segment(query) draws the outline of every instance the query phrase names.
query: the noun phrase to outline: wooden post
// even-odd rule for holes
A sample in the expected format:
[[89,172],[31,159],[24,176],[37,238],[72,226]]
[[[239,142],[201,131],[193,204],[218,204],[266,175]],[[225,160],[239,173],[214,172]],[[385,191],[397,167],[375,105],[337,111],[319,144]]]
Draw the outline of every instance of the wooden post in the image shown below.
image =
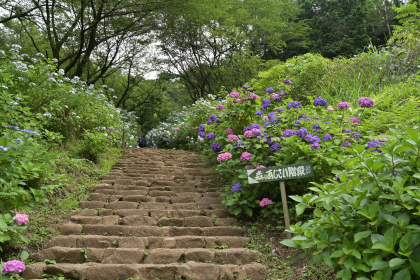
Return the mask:
[[[287,199],[284,181],[280,181],[280,188],[282,201],[283,207],[284,216],[285,226],[287,230],[290,230],[289,211],[288,213]],[[287,239],[291,239],[291,234],[290,232],[286,232],[287,236]]]
[[192,137],[192,143],[193,149],[192,149],[194,153],[195,149],[195,141]]
[[123,131],[122,143],[122,147],[124,150],[126,145],[125,144],[125,131]]

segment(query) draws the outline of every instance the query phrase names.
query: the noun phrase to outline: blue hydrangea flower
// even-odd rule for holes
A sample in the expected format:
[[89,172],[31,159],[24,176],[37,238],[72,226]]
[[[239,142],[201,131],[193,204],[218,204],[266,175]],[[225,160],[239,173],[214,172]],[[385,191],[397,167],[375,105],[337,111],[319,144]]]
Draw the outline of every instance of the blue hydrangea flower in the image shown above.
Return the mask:
[[236,191],[241,191],[241,185],[240,183],[236,183],[234,184],[233,184],[231,189],[231,193],[234,193]]
[[332,140],[332,136],[329,134],[325,134],[324,139],[324,141],[327,141]]
[[322,130],[320,126],[318,124],[314,124],[312,127],[312,129],[316,130],[317,131]]
[[296,108],[301,107],[301,103],[296,101],[291,101],[293,102],[288,103],[287,108],[289,110],[292,108]]
[[251,127],[251,129],[261,129],[261,125],[259,124],[252,124]]
[[295,131],[291,129],[287,129],[283,131],[282,137],[290,137],[294,135],[296,135],[296,131]]
[[257,116],[262,116],[264,113],[264,111],[258,111],[254,114]]
[[272,112],[268,114],[268,116],[269,120],[273,122],[274,121],[274,117],[278,114],[274,112]]
[[326,99],[319,98],[315,98],[314,102],[314,106],[327,106],[327,102]]
[[354,132],[353,134],[352,132],[352,137],[356,138],[360,138],[361,137],[360,133],[356,132]]

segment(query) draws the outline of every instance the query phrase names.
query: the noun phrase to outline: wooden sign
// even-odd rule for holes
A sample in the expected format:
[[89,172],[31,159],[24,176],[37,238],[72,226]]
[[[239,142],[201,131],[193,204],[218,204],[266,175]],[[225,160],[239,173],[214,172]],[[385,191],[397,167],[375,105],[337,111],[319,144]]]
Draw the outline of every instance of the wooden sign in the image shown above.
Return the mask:
[[[248,180],[249,184],[255,184],[265,182],[280,181],[280,189],[284,214],[285,225],[287,230],[290,230],[290,225],[289,216],[286,193],[284,180],[296,179],[315,176],[314,175],[313,167],[312,163],[303,163],[299,164],[295,164],[282,166],[283,165],[268,168],[247,170],[248,174]],[[291,233],[287,231],[287,238],[291,240]]]

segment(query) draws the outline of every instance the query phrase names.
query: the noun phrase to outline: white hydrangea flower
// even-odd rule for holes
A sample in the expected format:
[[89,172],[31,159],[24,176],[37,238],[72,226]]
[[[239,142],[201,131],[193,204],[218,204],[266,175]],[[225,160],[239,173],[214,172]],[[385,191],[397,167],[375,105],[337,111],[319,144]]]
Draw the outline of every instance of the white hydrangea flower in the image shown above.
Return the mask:
[[65,73],[64,69],[59,69],[59,71],[58,71],[60,75],[65,75]]
[[48,112],[47,112],[42,115],[45,117],[51,118],[49,117],[53,116]]

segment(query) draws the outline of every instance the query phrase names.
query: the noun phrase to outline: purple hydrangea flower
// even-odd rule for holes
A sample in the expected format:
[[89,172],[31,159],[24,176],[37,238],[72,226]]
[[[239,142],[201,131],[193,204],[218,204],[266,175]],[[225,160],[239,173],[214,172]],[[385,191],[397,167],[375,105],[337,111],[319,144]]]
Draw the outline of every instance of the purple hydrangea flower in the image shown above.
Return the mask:
[[264,113],[264,111],[258,111],[254,114],[257,116],[262,116]]
[[241,191],[241,185],[240,183],[236,183],[234,184],[233,184],[231,189],[231,193],[234,193],[236,191]]
[[207,135],[206,134],[205,132],[199,132],[198,135],[203,138]]
[[2,146],[0,146],[0,149],[4,150],[2,151],[7,151],[7,148]]
[[296,131],[296,133],[299,137],[304,138],[307,134],[308,136],[308,132],[306,128],[300,128],[300,129]]
[[243,85],[242,88],[246,90],[248,90],[252,87],[248,85],[247,85]]
[[312,127],[312,129],[317,130],[315,131],[322,130],[320,126],[318,124],[314,124]]
[[347,102],[341,102],[337,104],[337,108],[341,110],[346,109],[348,109],[350,106],[351,105]]
[[217,117],[213,114],[210,115],[210,120],[215,121]]
[[310,149],[320,149],[320,145],[317,143],[312,143],[310,147]]
[[332,136],[329,134],[325,134],[324,139],[324,141],[327,141],[332,140]]
[[357,124],[360,124],[361,122],[361,120],[359,118],[353,117],[349,119],[349,122],[352,123],[357,126]]
[[261,125],[259,124],[252,124],[251,127],[252,129],[250,130],[255,129],[260,129],[261,127]]
[[21,130],[24,132],[26,132],[30,134],[34,134],[39,135],[37,132],[25,129]]
[[214,153],[217,153],[221,151],[222,149],[221,143],[220,145],[218,142],[214,142],[211,144],[211,148]]
[[301,107],[301,103],[296,101],[291,101],[293,102],[288,103],[287,108],[289,110],[292,108],[296,108]]
[[274,121],[274,117],[278,114],[274,112],[270,112],[268,115],[269,120],[273,122]]
[[263,106],[261,108],[262,111],[265,111],[266,110],[270,107],[271,101],[267,99],[262,99]]
[[363,97],[358,100],[358,105],[363,108],[370,108],[374,106],[374,101],[368,97]]
[[333,122],[330,121],[328,121],[323,124],[329,124]]
[[336,175],[336,178],[335,178],[337,182],[341,183],[341,181],[339,175]]
[[321,141],[319,137],[315,135],[316,136],[309,134],[305,137],[307,142],[310,143],[314,144],[315,143],[319,143]]
[[237,147],[244,145],[245,145],[244,142],[238,141],[237,143]]
[[284,109],[282,108],[278,108],[274,110],[280,113],[284,111]]
[[287,79],[286,78],[283,82],[284,84],[291,85],[292,83],[293,82]]
[[351,143],[349,142],[343,142],[342,145],[342,147],[346,147],[346,148],[350,147]]
[[371,151],[372,152],[383,152],[380,149],[381,146],[385,146],[386,145],[381,142],[382,141],[375,140],[373,140],[368,142],[367,141],[365,149],[373,148],[377,148]]
[[207,122],[207,124],[212,124],[213,122],[213,120],[209,119]]
[[22,141],[22,139],[18,138],[12,140],[16,142]]
[[341,132],[346,133],[350,133],[351,131],[351,129],[345,129]]
[[326,99],[319,98],[315,98],[314,102],[314,106],[327,106],[327,102]]
[[394,177],[395,176],[399,175],[399,173],[395,172],[393,172]]
[[360,138],[361,137],[360,133],[356,132],[354,132],[353,134],[352,132],[352,137],[356,138]]
[[215,138],[215,134],[213,133],[209,133],[211,134],[207,134],[206,139],[209,140],[214,139]]
[[274,152],[280,149],[282,147],[277,143],[273,143],[269,148],[271,152]]
[[169,143],[170,141],[171,143],[170,139],[166,138],[164,138],[164,141]]
[[203,124],[202,123],[199,127],[199,132],[205,132],[205,125]]
[[2,274],[4,275],[8,273],[17,274],[22,272],[26,269],[25,264],[21,261],[15,260],[5,262],[2,268]]
[[290,129],[287,129],[283,131],[282,137],[290,137],[297,134],[296,133],[294,130]]
[[274,93],[274,89],[272,88],[267,88],[266,91],[268,93]]
[[10,129],[14,129],[18,131],[19,129],[19,127],[17,126],[5,126],[5,127]]

